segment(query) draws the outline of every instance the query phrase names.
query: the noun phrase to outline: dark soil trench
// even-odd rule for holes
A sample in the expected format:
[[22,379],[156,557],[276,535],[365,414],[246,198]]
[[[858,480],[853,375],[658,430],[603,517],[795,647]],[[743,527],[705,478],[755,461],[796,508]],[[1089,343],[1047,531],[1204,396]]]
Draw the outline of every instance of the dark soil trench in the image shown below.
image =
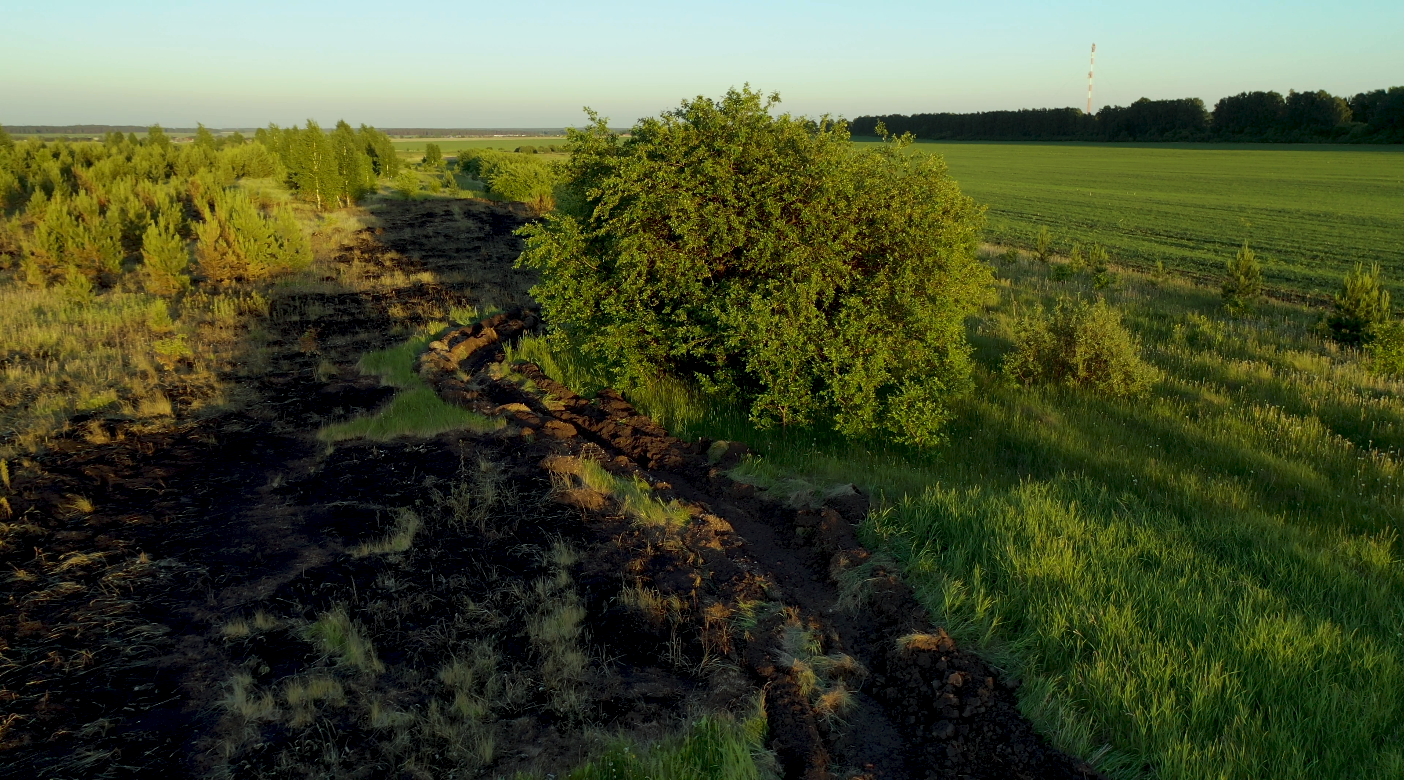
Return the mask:
[[[106,421],[108,441],[73,438],[14,470],[0,556],[6,568],[0,622],[0,777],[510,777],[517,771],[560,774],[623,734],[643,743],[675,731],[704,711],[745,717],[763,696],[775,773],[787,778],[1065,778],[1098,776],[1092,769],[1050,748],[1017,711],[1013,686],[934,627],[905,584],[862,549],[853,531],[868,509],[866,498],[852,490],[817,508],[793,509],[725,476],[745,448],[676,440],[609,390],[592,399],[578,397],[530,365],[506,366],[502,344],[538,326],[526,294],[531,278],[511,268],[524,216],[496,203],[432,201],[384,204],[377,228],[357,232],[333,262],[407,280],[401,285],[352,289],[327,276],[319,286],[289,289],[270,303],[266,371],[244,379],[256,398],[238,410],[141,434]],[[488,301],[514,312],[445,333],[422,358],[420,368],[442,398],[503,421],[499,431],[327,445],[314,436],[322,425],[376,409],[394,393],[354,368],[361,354],[402,342],[412,327]],[[674,520],[647,518],[619,492],[600,488],[598,471],[635,488]]]

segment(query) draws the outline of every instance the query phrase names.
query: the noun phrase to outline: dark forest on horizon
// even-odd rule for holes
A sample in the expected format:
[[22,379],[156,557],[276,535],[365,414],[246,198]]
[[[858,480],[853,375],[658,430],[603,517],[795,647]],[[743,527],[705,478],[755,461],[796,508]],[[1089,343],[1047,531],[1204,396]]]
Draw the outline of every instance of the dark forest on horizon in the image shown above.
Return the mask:
[[877,135],[880,122],[890,134],[909,134],[927,140],[1213,142],[1306,143],[1404,143],[1404,87],[1395,86],[1341,98],[1323,90],[1299,92],[1252,91],[1220,99],[1211,111],[1200,98],[1153,100],[1143,98],[1127,106],[1107,106],[1090,115],[1078,108],[1030,109],[961,113],[934,113],[857,117],[850,126],[855,136]]

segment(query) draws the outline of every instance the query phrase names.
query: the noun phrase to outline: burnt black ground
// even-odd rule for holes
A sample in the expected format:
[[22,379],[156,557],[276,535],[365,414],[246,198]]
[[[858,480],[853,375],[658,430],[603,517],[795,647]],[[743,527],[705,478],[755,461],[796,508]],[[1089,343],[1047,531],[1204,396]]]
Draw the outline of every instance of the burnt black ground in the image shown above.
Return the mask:
[[[353,368],[361,353],[397,344],[415,327],[465,305],[525,307],[531,276],[512,269],[524,214],[496,204],[435,200],[381,204],[377,227],[358,232],[327,259],[331,266],[404,279],[395,285],[346,286],[337,273],[274,294],[259,375],[233,374],[251,393],[243,407],[155,432],[126,431],[114,420],[112,442],[65,441],[16,470],[1,561],[10,573],[0,589],[0,777],[442,776],[446,766],[396,752],[357,707],[371,699],[422,714],[435,703],[434,671],[445,657],[489,636],[521,670],[534,662],[519,627],[484,628],[457,620],[466,603],[491,606],[550,574],[545,551],[557,541],[584,552],[570,571],[586,612],[586,636],[594,654],[583,715],[563,717],[537,692],[502,713],[492,774],[568,768],[599,746],[602,732],[658,737],[700,709],[743,711],[760,688],[767,688],[773,747],[787,777],[1084,777],[1085,768],[1049,749],[1014,709],[1012,692],[989,667],[943,638],[895,577],[879,583],[867,610],[836,611],[835,555],[864,560],[851,531],[863,507],[850,501],[825,515],[798,513],[728,481],[691,445],[675,441],[612,394],[553,413],[535,396],[501,384],[490,405],[524,401],[533,411],[502,433],[324,445],[314,437],[320,425],[375,408],[392,393]],[[850,712],[837,723],[818,718],[793,686],[764,623],[745,637],[703,617],[708,604],[727,610],[748,597],[788,607],[825,637],[825,651],[852,654],[871,672]],[[638,475],[703,518],[685,538],[661,540],[634,527],[601,497],[562,494],[562,475],[542,466],[553,457],[598,457],[621,474]],[[244,724],[223,705],[239,672],[267,689],[308,674],[339,675],[352,702],[318,712],[317,739],[284,724]],[[373,678],[334,667],[292,628],[342,606],[371,628],[386,673]],[[480,463],[489,463],[513,497],[484,528],[445,524],[441,494]],[[691,604],[681,624],[651,623],[619,605],[620,588],[638,582]],[[424,515],[427,529],[405,555],[356,558],[350,551],[391,531],[397,509]],[[259,609],[276,616],[283,626],[232,642],[221,631]],[[899,652],[895,639],[915,631],[927,638]]]

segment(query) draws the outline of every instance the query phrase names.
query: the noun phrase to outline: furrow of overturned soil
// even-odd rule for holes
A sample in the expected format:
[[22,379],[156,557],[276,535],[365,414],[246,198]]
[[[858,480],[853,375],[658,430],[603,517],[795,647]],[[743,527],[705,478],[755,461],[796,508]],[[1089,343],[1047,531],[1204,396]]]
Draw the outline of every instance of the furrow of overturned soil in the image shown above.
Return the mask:
[[540,326],[528,308],[443,334],[420,359],[421,372],[445,400],[506,421],[493,433],[322,444],[314,436],[321,425],[372,411],[394,394],[354,369],[360,354],[397,344],[418,326],[472,305],[528,306],[529,276],[512,269],[522,215],[495,204],[431,201],[385,204],[377,228],[356,232],[329,262],[399,283],[356,287],[335,282],[284,291],[271,299],[263,370],[245,381],[255,399],[240,409],[151,433],[100,420],[107,434],[62,443],[14,470],[0,552],[6,570],[0,619],[0,776],[87,777],[510,777],[516,772],[560,773],[624,735],[643,743],[680,729],[701,712],[746,716],[763,700],[775,773],[787,778],[1086,777],[1095,773],[1049,747],[1017,712],[1012,686],[933,625],[899,577],[861,547],[853,529],[869,508],[857,489],[834,490],[824,506],[794,509],[726,476],[745,450],[736,444],[678,441],[611,390],[583,399],[529,364],[505,365],[503,345]]

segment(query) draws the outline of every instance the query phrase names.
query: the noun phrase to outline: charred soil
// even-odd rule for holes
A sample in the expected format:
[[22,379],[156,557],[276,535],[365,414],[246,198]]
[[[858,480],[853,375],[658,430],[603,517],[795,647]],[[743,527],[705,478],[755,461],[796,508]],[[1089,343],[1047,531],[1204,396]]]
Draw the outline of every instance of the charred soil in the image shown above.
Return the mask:
[[[823,507],[794,509],[726,476],[745,448],[724,443],[678,441],[611,391],[583,399],[529,364],[507,365],[502,346],[538,325],[526,293],[532,279],[511,267],[524,214],[493,203],[424,201],[382,203],[375,227],[353,233],[326,261],[336,272],[272,298],[258,374],[240,378],[253,398],[241,408],[155,432],[124,431],[115,421],[103,444],[74,438],[14,470],[0,555],[7,568],[0,625],[0,775],[59,777],[395,777],[498,776],[567,770],[622,735],[643,742],[673,733],[702,712],[746,717],[763,701],[771,770],[786,778],[1078,778],[1096,773],[1048,746],[1016,710],[1013,685],[934,626],[894,571],[861,547],[853,530],[869,508],[857,489],[838,491]],[[395,392],[355,368],[360,355],[402,342],[414,329],[491,302],[514,311],[444,332],[420,358],[418,369],[443,400],[504,421],[496,432],[325,445],[315,435],[322,425],[373,411]],[[349,277],[397,281],[350,286]]]

